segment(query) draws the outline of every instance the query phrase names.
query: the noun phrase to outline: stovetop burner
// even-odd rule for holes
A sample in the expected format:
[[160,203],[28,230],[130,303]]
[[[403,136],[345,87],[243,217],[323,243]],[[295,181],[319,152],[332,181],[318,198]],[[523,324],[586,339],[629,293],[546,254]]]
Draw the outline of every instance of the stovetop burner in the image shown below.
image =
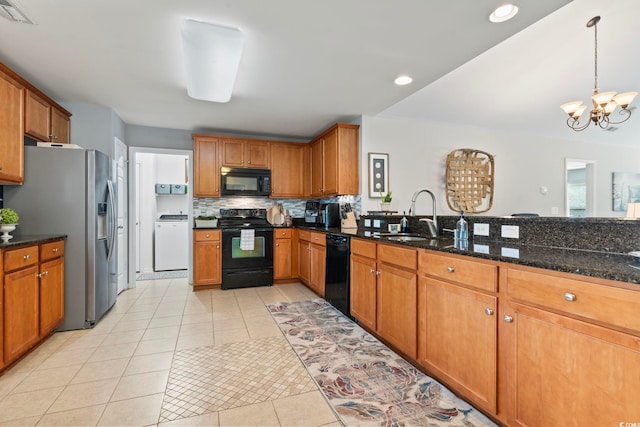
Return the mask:
[[258,227],[262,228],[267,227],[272,227],[266,219],[266,209],[220,209],[220,217],[218,224],[220,228],[239,227],[243,227],[254,228]]

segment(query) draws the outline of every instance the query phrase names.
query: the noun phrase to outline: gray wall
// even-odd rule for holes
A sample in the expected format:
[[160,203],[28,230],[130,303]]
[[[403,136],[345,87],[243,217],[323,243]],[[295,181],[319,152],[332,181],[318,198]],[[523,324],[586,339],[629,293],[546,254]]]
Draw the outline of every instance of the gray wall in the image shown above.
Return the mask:
[[117,137],[125,142],[125,124],[114,111],[112,108],[89,104],[63,104],[64,108],[68,109],[72,113],[71,122],[71,143],[76,144],[87,149],[96,149],[105,153],[113,158],[114,154],[114,137]]

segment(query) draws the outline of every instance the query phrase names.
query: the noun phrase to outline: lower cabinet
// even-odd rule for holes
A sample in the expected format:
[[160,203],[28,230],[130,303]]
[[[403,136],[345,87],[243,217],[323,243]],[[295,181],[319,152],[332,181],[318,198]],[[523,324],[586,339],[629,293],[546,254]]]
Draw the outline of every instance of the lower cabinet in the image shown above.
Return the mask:
[[354,317],[363,325],[372,330],[376,330],[377,300],[377,291],[376,287],[377,281],[376,243],[357,239],[351,239],[350,274],[350,313]]
[[318,295],[324,298],[325,286],[326,247],[326,241],[325,234],[306,230],[299,230],[298,235],[298,275],[301,281],[304,283]]
[[298,248],[294,246],[296,240],[294,237],[294,230],[290,228],[284,229],[275,228],[274,231],[274,254],[273,258],[274,270],[274,281],[281,281],[283,282],[295,279],[297,276],[297,254]]
[[49,335],[64,318],[64,240],[2,251],[3,265],[3,348],[4,366],[17,359],[42,339]]
[[221,261],[222,257],[221,240],[221,234],[220,230],[200,229],[202,230],[194,230],[193,241],[193,277],[194,291],[200,286],[217,285],[222,283],[222,268]]

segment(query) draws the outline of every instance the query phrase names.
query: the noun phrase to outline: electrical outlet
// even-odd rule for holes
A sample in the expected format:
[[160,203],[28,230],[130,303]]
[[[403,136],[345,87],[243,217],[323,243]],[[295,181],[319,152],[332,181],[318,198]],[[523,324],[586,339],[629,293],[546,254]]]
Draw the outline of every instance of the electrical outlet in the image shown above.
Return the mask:
[[400,224],[387,224],[388,231],[394,233],[400,232],[400,228],[401,228]]
[[364,227],[371,227],[371,219],[365,219],[364,222]]
[[501,237],[506,238],[513,238],[518,239],[519,237],[519,226],[507,225],[502,225],[501,228]]
[[502,247],[501,250],[501,255],[505,257],[515,258],[519,258],[519,249],[515,248]]
[[474,244],[473,247],[473,251],[476,253],[489,254],[490,252],[490,248],[488,245]]
[[378,219],[374,219],[373,222],[373,227],[376,228],[380,228],[381,226],[381,221]]
[[473,233],[474,235],[483,236],[489,236],[489,224],[483,223],[474,223],[473,228]]

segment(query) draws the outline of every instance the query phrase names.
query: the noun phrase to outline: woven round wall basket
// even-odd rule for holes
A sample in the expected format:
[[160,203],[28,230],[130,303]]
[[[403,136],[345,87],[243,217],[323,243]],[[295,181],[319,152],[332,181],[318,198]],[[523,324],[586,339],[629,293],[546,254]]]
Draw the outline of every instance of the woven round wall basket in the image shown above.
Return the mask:
[[488,211],[492,207],[494,191],[494,157],[490,154],[483,151],[472,149],[457,149],[448,154],[446,165],[446,186],[447,202],[450,209],[457,212],[462,211],[466,213],[480,213]]

